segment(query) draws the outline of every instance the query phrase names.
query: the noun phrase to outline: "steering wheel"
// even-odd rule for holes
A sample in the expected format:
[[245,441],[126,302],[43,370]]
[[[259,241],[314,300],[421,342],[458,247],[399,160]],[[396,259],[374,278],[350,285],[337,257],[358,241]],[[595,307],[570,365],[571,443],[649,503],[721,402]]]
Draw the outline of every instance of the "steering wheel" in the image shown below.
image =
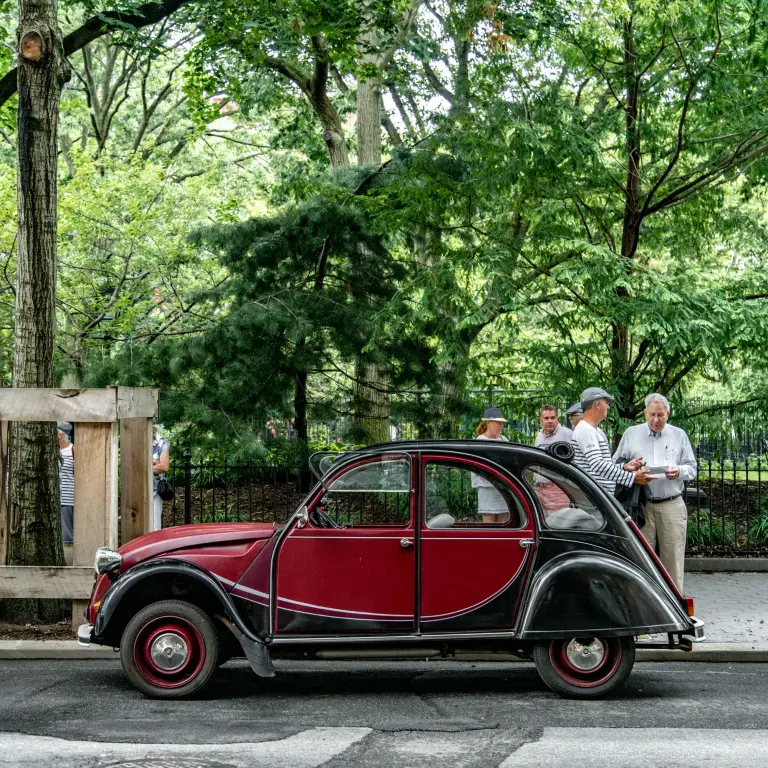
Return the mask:
[[313,522],[320,528],[341,528],[342,526],[337,523],[320,507],[315,507],[312,511],[310,517],[313,518]]

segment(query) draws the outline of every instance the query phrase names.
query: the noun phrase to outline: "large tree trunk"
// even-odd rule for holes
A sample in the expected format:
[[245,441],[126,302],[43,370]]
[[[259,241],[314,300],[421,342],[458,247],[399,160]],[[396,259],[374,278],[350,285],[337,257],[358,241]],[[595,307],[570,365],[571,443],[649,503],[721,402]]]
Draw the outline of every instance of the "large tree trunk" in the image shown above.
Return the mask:
[[[63,53],[62,38],[57,23],[57,4],[55,0],[19,0],[18,111],[18,165],[17,184],[19,225],[13,387],[54,387],[53,353],[54,349],[57,197],[57,130],[61,89],[71,72]],[[50,423],[17,423],[13,425],[10,487],[11,513],[8,563],[15,565],[63,565],[59,511],[58,454],[55,426]],[[14,601],[5,614],[11,618],[51,621],[60,618],[58,601]]]
[[[626,168],[625,201],[621,245],[621,255],[625,262],[626,272],[630,274],[639,239],[640,221],[640,139],[638,119],[639,113],[638,105],[639,93],[636,54],[634,44],[632,18],[624,22],[624,61],[626,84],[626,130],[625,143],[627,164]],[[632,418],[635,395],[634,375],[631,369],[629,349],[630,328],[623,323],[614,322],[611,327],[611,368],[613,381],[618,393],[618,412],[624,418]],[[618,300],[627,300],[628,293],[624,285],[616,289]]]
[[[389,441],[389,416],[388,373],[386,368],[372,360],[364,353],[360,353],[356,362],[355,372],[354,419],[356,431],[367,444]],[[359,80],[357,88],[357,120],[356,125],[357,147],[357,161],[359,166],[380,166],[382,161],[381,142],[381,79],[377,76]],[[362,58],[365,63],[374,64],[376,60],[373,35],[368,35],[362,42],[367,51]]]

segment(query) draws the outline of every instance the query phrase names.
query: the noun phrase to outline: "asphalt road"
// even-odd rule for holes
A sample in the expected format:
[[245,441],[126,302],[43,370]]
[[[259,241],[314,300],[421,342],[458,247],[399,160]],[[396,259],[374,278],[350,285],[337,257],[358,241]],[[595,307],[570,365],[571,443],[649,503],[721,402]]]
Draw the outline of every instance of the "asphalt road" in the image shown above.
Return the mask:
[[275,680],[258,680],[242,661],[224,665],[206,699],[187,702],[148,701],[127,685],[118,662],[86,661],[0,661],[0,766],[171,768],[282,766],[425,766],[529,768],[565,765],[619,768],[706,765],[741,768],[768,764],[768,664],[637,664],[621,695],[594,703],[563,700],[546,690],[530,665],[457,662],[397,663],[282,662]]

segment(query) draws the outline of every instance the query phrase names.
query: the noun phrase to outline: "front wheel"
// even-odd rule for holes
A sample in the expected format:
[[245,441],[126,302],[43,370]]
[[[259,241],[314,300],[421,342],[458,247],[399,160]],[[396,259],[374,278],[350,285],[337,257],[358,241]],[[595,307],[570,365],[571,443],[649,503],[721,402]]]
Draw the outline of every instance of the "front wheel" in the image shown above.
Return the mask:
[[587,699],[602,697],[614,691],[624,683],[632,670],[635,658],[635,646],[633,637],[581,637],[562,640],[555,640],[535,645],[533,657],[538,672],[543,681],[552,691],[565,697]]
[[122,666],[128,679],[140,691],[150,698],[173,699],[187,698],[200,693],[216,671],[219,654],[219,639],[217,629],[210,617],[198,607],[185,601],[166,600],[153,603],[138,612],[128,623],[122,637],[120,648]]

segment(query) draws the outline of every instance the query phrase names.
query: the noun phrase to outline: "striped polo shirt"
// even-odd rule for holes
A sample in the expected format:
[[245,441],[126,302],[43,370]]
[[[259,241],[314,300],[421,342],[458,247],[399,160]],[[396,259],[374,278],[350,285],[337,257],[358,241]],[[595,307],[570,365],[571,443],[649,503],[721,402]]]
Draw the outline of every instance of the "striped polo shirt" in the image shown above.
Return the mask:
[[74,465],[73,446],[71,444],[60,450],[59,473],[60,495],[60,505],[65,506],[70,506],[74,505]]
[[634,473],[624,470],[622,466],[613,462],[607,439],[603,432],[582,419],[573,431],[571,442],[575,452],[573,463],[592,478],[599,485],[610,494],[614,494],[617,483],[626,486],[631,486],[634,482]]

